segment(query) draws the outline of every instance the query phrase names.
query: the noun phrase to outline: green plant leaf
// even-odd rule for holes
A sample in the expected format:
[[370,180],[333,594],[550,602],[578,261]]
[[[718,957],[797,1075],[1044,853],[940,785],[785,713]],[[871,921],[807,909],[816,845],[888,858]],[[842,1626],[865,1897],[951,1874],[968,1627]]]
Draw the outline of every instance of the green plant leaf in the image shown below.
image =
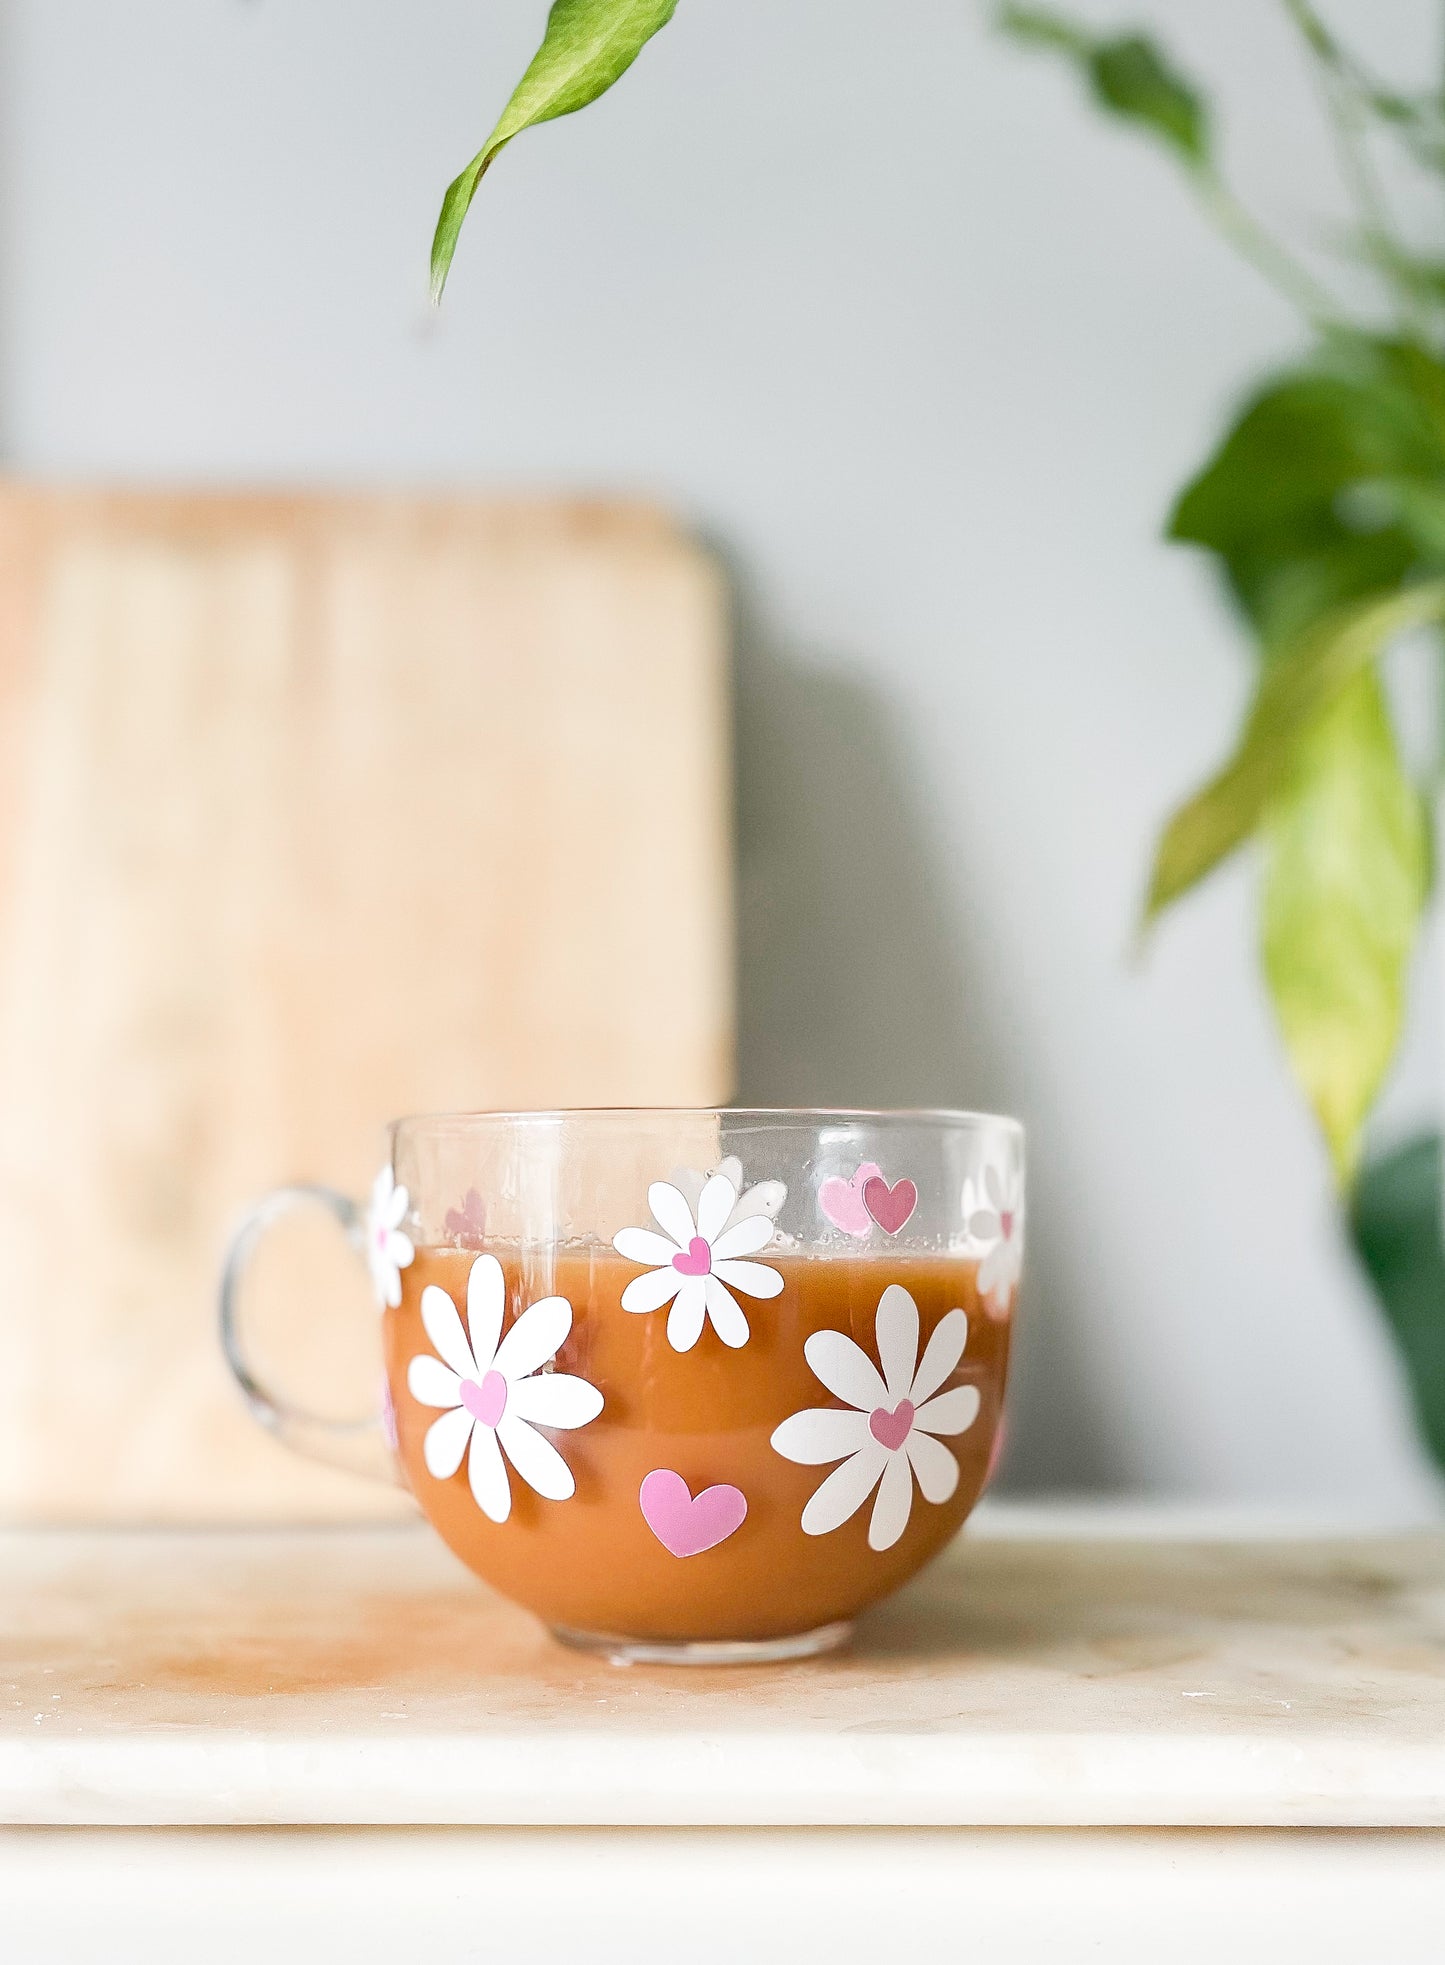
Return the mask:
[[1445,482],[1413,479],[1389,479],[1382,482],[1380,492],[1389,499],[1396,529],[1412,542],[1421,561],[1434,567],[1445,567]]
[[1022,44],[1049,48],[1083,60],[1088,60],[1094,40],[1090,32],[1052,11],[1024,5],[1006,4],[999,8],[995,22],[1000,30]]
[[1368,341],[1357,352],[1357,359],[1367,359],[1381,384],[1395,387],[1416,406],[1428,423],[1438,446],[1445,446],[1445,364],[1431,351],[1412,341]]
[[1022,43],[1045,47],[1068,56],[1081,68],[1098,103],[1119,118],[1143,128],[1163,140],[1193,169],[1206,164],[1209,146],[1208,113],[1201,93],[1173,67],[1154,42],[1137,33],[1100,38],[1051,10],[1006,3],[996,16],[1000,29]]
[[1428,833],[1421,797],[1401,764],[1378,676],[1366,669],[1341,688],[1294,747],[1287,785],[1270,805],[1264,828],[1266,860],[1261,902],[1263,966],[1293,1068],[1321,1124],[1340,1185],[1347,1185],[1356,1171],[1361,1127],[1393,1054],[1404,1014],[1408,970],[1428,881]]
[[1445,470],[1445,448],[1436,441],[1417,404],[1400,392],[1330,373],[1307,371],[1275,380],[1248,404],[1210,461],[1178,497],[1168,525],[1173,539],[1199,544],[1228,559],[1267,538],[1276,548],[1291,543],[1301,521],[1329,513],[1340,490],[1356,481]]
[[1445,619],[1445,580],[1433,580],[1344,605],[1315,623],[1265,667],[1243,733],[1228,764],[1168,821],[1157,849],[1145,909],[1146,924],[1212,870],[1257,830],[1272,799],[1284,790],[1296,769],[1301,746],[1316,720],[1338,694],[1398,636],[1411,629]]
[[671,19],[678,0],[554,0],[541,44],[481,150],[447,189],[430,252],[432,299],[441,297],[464,219],[483,176],[501,149],[525,128],[575,112],[598,98],[626,71],[647,41]]
[[1412,1139],[1381,1157],[1365,1161],[1353,1194],[1349,1222],[1353,1242],[1396,1339],[1424,1437],[1438,1465],[1445,1470],[1445,1226],[1442,1222],[1442,1184],[1445,1180],[1440,1137],[1433,1135]]
[[1134,35],[1096,44],[1091,63],[1092,84],[1099,101],[1120,116],[1150,128],[1195,167],[1206,160],[1208,149],[1207,115],[1201,95],[1172,68],[1149,39]]
[[1445,488],[1445,430],[1428,403],[1437,375],[1445,387],[1445,370],[1428,355],[1423,369],[1406,363],[1396,345],[1352,337],[1338,339],[1310,366],[1275,379],[1247,405],[1208,464],[1179,497],[1170,521],[1170,536],[1211,550],[1220,559],[1236,597],[1269,651],[1301,634],[1313,618],[1354,599],[1398,585],[1415,569],[1445,571],[1432,534],[1407,511],[1399,487]]
[[1416,539],[1402,524],[1392,524],[1377,531],[1355,536],[1346,531],[1325,537],[1312,549],[1270,559],[1261,551],[1254,561],[1253,611],[1263,660],[1267,666],[1295,644],[1318,622],[1348,605],[1397,591],[1419,567],[1421,557]]

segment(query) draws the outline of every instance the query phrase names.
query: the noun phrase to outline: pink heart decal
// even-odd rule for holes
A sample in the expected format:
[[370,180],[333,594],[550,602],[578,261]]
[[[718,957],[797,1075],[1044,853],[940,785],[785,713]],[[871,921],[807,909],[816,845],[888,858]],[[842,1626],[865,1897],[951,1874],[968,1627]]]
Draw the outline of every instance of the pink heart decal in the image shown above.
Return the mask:
[[508,1383],[501,1373],[493,1369],[487,1371],[480,1383],[465,1378],[460,1385],[460,1401],[471,1416],[485,1427],[495,1428],[504,1414],[508,1398]]
[[914,1403],[905,1397],[891,1412],[885,1407],[876,1408],[869,1416],[869,1429],[875,1439],[889,1450],[895,1450],[902,1446],[912,1429],[915,1415]]
[[672,1259],[672,1265],[677,1272],[688,1277],[706,1277],[711,1273],[712,1257],[710,1245],[703,1237],[695,1235],[691,1239],[688,1252],[676,1254]]
[[673,1470],[659,1469],[650,1472],[641,1483],[639,1499],[643,1516],[654,1535],[671,1554],[682,1559],[703,1552],[725,1541],[740,1527],[747,1513],[747,1500],[739,1488],[726,1484],[713,1485],[692,1496],[683,1478]]
[[917,1188],[910,1179],[902,1178],[891,1187],[881,1175],[876,1175],[864,1183],[863,1198],[868,1213],[889,1235],[897,1235],[912,1216],[917,1204]]
[[819,1203],[823,1213],[830,1222],[845,1233],[861,1239],[869,1234],[871,1225],[869,1213],[862,1196],[865,1183],[881,1174],[875,1163],[868,1162],[861,1164],[849,1181],[835,1175],[824,1181],[819,1189]]

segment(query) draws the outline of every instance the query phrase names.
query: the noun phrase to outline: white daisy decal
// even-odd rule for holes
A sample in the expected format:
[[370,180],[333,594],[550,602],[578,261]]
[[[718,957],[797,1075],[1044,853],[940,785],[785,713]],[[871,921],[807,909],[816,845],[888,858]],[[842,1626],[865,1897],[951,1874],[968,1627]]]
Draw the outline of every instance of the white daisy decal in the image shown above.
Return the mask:
[[813,1408],[792,1415],[773,1432],[771,1446],[786,1459],[805,1466],[841,1462],[819,1485],[803,1511],[801,1527],[810,1536],[832,1532],[856,1514],[877,1487],[868,1533],[869,1546],[879,1552],[895,1545],[910,1518],[914,1480],[928,1503],[943,1504],[955,1491],[959,1477],[958,1461],[937,1435],[958,1436],[972,1425],[980,1409],[980,1394],[973,1384],[937,1391],[959,1364],[967,1340],[967,1316],[961,1308],[948,1311],[935,1328],[919,1363],[919,1315],[910,1292],[894,1283],[884,1290],[876,1312],[875,1333],[881,1372],[866,1352],[842,1331],[815,1331],[803,1347],[808,1363],[822,1384],[849,1409]]
[[451,1299],[441,1287],[430,1285],[422,1292],[420,1316],[437,1355],[421,1354],[411,1360],[406,1378],[410,1392],[420,1404],[446,1409],[430,1426],[424,1440],[424,1462],[434,1479],[449,1480],[467,1457],[470,1488],[482,1512],[494,1523],[506,1522],[512,1506],[507,1463],[539,1496],[564,1501],[575,1493],[575,1480],[563,1456],[536,1428],[565,1431],[586,1425],[603,1409],[602,1394],[581,1377],[540,1369],[553,1358],[572,1328],[572,1306],[562,1297],[543,1298],[522,1313],[502,1338],[505,1289],[502,1267],[492,1254],[477,1257],[469,1272],[466,1330]]
[[395,1183],[392,1167],[388,1163],[378,1173],[373,1185],[363,1230],[366,1256],[379,1307],[398,1307],[401,1301],[401,1270],[412,1263],[415,1252],[412,1240],[400,1227],[409,1207],[408,1189]]
[[[712,1171],[729,1179],[738,1193],[738,1198],[723,1226],[725,1230],[742,1220],[762,1214],[776,1221],[787,1196],[786,1184],[778,1180],[763,1181],[745,1189],[741,1160],[736,1156],[727,1156]],[[683,1195],[689,1206],[695,1213],[704,1187],[711,1174],[690,1168],[678,1168],[669,1177],[671,1182]]]
[[976,1285],[990,1315],[999,1321],[1009,1316],[1022,1268],[1024,1210],[1022,1180],[1016,1168],[1005,1172],[991,1164],[985,1168],[977,1189],[971,1178],[965,1180],[962,1199],[965,1228],[972,1250],[981,1256]]
[[724,1344],[737,1349],[748,1342],[749,1324],[733,1292],[760,1299],[776,1297],[783,1289],[783,1276],[775,1267],[747,1259],[764,1249],[775,1235],[774,1221],[767,1211],[740,1214],[738,1184],[721,1169],[704,1180],[694,1208],[679,1187],[669,1182],[655,1182],[648,1188],[648,1203],[662,1233],[630,1227],[617,1232],[613,1246],[628,1260],[645,1266],[648,1272],[630,1281],[620,1300],[624,1311],[641,1314],[656,1311],[671,1302],[666,1335],[674,1351],[686,1352],[695,1345],[708,1319]]

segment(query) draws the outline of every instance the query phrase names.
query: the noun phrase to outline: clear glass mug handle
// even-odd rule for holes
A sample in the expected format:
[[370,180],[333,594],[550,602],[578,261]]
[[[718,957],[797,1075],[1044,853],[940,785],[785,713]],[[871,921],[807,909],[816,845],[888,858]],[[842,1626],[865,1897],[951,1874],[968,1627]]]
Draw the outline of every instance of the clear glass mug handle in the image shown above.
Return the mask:
[[354,1420],[331,1420],[312,1413],[268,1389],[251,1365],[240,1330],[239,1301],[245,1272],[257,1244],[271,1226],[298,1207],[318,1206],[333,1217],[358,1255],[362,1255],[366,1213],[357,1203],[335,1190],[316,1184],[297,1184],[271,1190],[248,1211],[232,1235],[224,1261],[218,1296],[219,1338],[225,1358],[257,1423],[287,1446],[304,1455],[394,1485],[401,1479],[379,1409]]

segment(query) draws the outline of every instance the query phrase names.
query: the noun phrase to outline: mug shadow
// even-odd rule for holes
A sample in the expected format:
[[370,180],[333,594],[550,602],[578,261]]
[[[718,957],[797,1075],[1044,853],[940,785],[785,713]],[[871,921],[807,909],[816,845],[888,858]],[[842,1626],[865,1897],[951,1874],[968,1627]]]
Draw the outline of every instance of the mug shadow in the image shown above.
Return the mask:
[[[994,986],[986,985],[957,916],[956,873],[942,868],[942,845],[926,823],[908,743],[894,708],[874,686],[834,664],[824,666],[782,648],[749,593],[745,578],[723,549],[734,604],[736,805],[738,852],[738,1097],[743,1103],[860,1106],[953,1106],[1015,1113],[1028,1123],[1018,1051],[1025,1039]],[[1099,1412],[1090,1408],[1080,1354],[1085,1335],[1069,1319],[1067,1199],[1053,1185],[1047,1139],[1029,1136],[1030,1227],[1023,1311],[1011,1369],[1007,1448],[998,1484],[1004,1492],[1127,1486]]]

